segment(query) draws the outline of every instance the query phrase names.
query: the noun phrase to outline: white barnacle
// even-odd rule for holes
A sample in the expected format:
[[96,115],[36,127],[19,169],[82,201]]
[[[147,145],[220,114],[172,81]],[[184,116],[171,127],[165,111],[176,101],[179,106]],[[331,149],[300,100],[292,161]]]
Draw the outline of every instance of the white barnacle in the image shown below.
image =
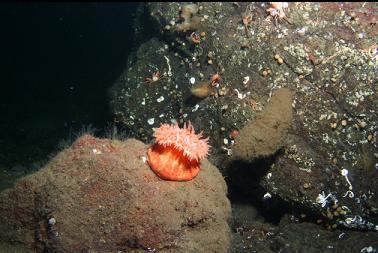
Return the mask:
[[151,119],[148,119],[147,123],[150,125],[153,125],[154,123],[154,118],[149,118]]
[[163,101],[164,101],[164,97],[163,96],[159,96],[161,97],[157,98],[157,102],[159,103]]
[[270,171],[266,176],[267,179],[269,180],[271,178],[272,174]]
[[196,79],[193,77],[192,76],[189,80],[190,84],[194,85],[193,84],[195,83]]
[[263,199],[265,200],[270,198],[273,196],[268,192],[264,194]]
[[142,156],[141,158],[144,164],[145,162],[146,164],[147,158],[145,156]]
[[56,219],[53,217],[48,220],[48,224],[52,226],[56,224]]

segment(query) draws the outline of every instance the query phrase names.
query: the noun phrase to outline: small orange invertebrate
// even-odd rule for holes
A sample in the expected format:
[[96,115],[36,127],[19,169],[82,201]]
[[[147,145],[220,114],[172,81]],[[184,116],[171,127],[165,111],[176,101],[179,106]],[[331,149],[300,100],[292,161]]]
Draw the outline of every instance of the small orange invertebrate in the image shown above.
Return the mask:
[[177,124],[175,125],[164,124],[155,130],[154,135],[156,141],[154,145],[148,149],[148,163],[153,171],[162,179],[176,181],[188,181],[196,177],[200,169],[200,160],[208,154],[210,146],[208,144],[208,139],[202,139],[202,133],[196,134],[193,127],[190,122],[180,129]]
[[252,21],[252,15],[250,14],[245,16],[242,18],[242,21],[245,27],[251,26],[250,25]]
[[191,40],[194,44],[200,44],[201,40],[201,39],[200,35],[196,34],[198,33],[192,32],[190,36]]
[[231,139],[235,139],[239,134],[239,131],[237,130],[233,130],[229,135],[229,136]]
[[252,16],[253,15],[249,14],[242,17],[242,22],[244,26],[245,30],[246,33],[249,38],[249,27],[251,26],[252,20]]
[[221,81],[221,77],[218,73],[211,76],[211,83],[213,86]]
[[260,103],[253,99],[251,99],[247,101],[247,104],[251,106],[253,111],[261,111],[262,109],[262,107]]
[[152,78],[147,77],[145,78],[145,82],[148,83],[152,83],[156,82],[160,80],[164,77],[165,77],[165,74],[161,74],[161,72],[159,71],[157,71],[153,73],[151,77]]
[[274,19],[277,25],[277,20],[281,20],[282,19],[286,20],[289,24],[292,24],[284,12],[284,9],[288,7],[288,3],[286,2],[270,2],[270,8],[269,8],[266,10]]

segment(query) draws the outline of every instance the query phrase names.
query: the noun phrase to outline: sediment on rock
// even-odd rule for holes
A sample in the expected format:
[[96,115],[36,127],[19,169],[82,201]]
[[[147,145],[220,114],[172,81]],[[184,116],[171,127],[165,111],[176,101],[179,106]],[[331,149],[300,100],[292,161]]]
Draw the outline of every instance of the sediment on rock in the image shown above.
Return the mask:
[[292,121],[292,99],[293,93],[287,88],[282,88],[276,92],[269,103],[259,117],[252,121],[248,122],[246,126],[241,129],[235,140],[235,144],[233,148],[233,158],[236,160],[240,160],[248,162],[252,161],[257,158],[265,157],[274,154],[283,144]]

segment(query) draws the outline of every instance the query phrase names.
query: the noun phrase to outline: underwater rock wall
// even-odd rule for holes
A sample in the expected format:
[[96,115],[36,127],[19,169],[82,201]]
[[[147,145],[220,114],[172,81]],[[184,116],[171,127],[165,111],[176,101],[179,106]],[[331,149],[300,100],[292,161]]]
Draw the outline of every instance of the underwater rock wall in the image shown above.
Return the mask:
[[[153,127],[157,127],[162,123],[191,121],[197,130],[204,130],[204,136],[209,136],[213,149],[209,159],[227,176],[230,171],[233,147],[242,141],[237,136],[241,129],[255,120],[262,113],[275,92],[282,88],[288,88],[295,93],[292,103],[293,119],[281,152],[275,156],[266,158],[273,161],[269,168],[265,168],[259,185],[275,199],[294,204],[314,216],[320,215],[323,225],[329,228],[343,227],[360,229],[377,230],[378,177],[377,128],[378,117],[377,76],[378,61],[376,39],[377,31],[376,20],[377,6],[373,3],[288,3],[277,6],[266,3],[201,3],[194,4],[174,3],[149,3],[145,5],[145,21],[155,28],[151,38],[139,47],[138,56],[129,58],[129,65],[115,86],[112,106],[118,122],[131,130],[134,135],[146,141],[151,141]],[[234,184],[248,187],[248,179]],[[251,163],[252,170],[259,170],[258,165]],[[215,74],[221,75],[219,79],[213,81]]]

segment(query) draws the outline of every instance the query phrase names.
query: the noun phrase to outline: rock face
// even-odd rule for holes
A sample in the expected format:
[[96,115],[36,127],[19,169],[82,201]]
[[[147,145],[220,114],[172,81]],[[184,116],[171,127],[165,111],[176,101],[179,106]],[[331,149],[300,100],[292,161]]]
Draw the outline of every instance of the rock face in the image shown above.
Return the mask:
[[147,147],[141,142],[131,138],[125,142],[94,138],[89,135],[83,135],[69,148],[58,154],[47,166],[36,173],[21,179],[14,188],[3,191],[0,195],[0,242],[6,242],[39,252],[145,252],[146,250],[164,252],[227,252],[230,242],[227,220],[230,214],[230,204],[226,196],[227,188],[223,178],[216,168],[206,160],[202,161],[200,174],[193,180],[188,182],[173,182],[160,180],[151,170],[145,161]]
[[[283,9],[290,22],[269,15],[270,4],[198,2],[198,11],[194,15],[200,18],[200,25],[185,33],[176,27],[184,22],[180,16],[186,3],[145,3],[150,26],[157,32],[142,43],[136,55],[128,59],[128,66],[113,88],[112,107],[118,121],[132,131],[132,135],[144,140],[151,139],[152,128],[173,121],[180,123],[191,121],[198,131],[203,130],[213,148],[209,159],[230,179],[230,171],[240,171],[240,163],[229,163],[233,158],[230,151],[244,148],[230,134],[237,130],[243,135],[243,128],[263,116],[274,93],[286,87],[295,93],[291,102],[292,118],[282,150],[266,168],[258,164],[249,164],[256,171],[261,171],[258,184],[275,199],[288,203],[322,217],[331,227],[340,225],[350,228],[378,230],[378,179],[377,175],[378,159],[377,125],[378,119],[377,76],[378,58],[376,40],[378,30],[375,25],[377,18],[376,3],[290,3]],[[276,135],[276,142],[252,143],[276,134],[267,126],[255,123],[259,129],[250,130],[260,134],[250,139],[249,147],[239,159],[244,161],[253,160],[256,151],[265,155],[282,146],[281,134]],[[213,84],[212,90],[197,98],[186,99],[186,94],[203,82],[209,82],[216,72],[221,76],[221,81]],[[146,83],[144,79],[157,71],[167,74],[157,82]],[[250,190],[251,181],[256,181],[256,177],[243,177],[244,181],[232,183]],[[334,213],[335,204],[345,209]],[[247,190],[246,195],[254,196],[255,192]],[[343,173],[348,170],[347,178]],[[361,221],[354,217],[362,217]]]
[[275,93],[270,102],[260,116],[248,123],[245,127],[240,130],[239,134],[235,139],[235,146],[233,146],[233,155],[234,159],[249,162],[257,158],[261,158],[273,155],[283,144],[292,123],[292,92],[286,88],[282,88]]

